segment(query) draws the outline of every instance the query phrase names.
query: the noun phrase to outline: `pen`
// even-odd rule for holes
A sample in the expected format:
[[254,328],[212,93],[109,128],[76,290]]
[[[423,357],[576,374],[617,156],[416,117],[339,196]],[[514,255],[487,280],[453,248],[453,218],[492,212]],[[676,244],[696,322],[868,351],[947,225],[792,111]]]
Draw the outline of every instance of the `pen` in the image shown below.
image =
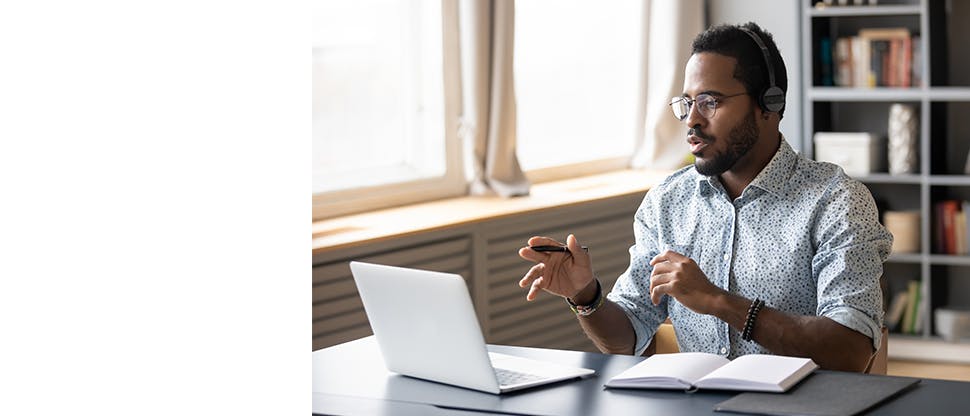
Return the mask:
[[[540,246],[530,246],[531,249],[538,252],[569,252],[566,246],[552,245],[542,245]],[[588,246],[580,246],[584,251],[588,252]]]

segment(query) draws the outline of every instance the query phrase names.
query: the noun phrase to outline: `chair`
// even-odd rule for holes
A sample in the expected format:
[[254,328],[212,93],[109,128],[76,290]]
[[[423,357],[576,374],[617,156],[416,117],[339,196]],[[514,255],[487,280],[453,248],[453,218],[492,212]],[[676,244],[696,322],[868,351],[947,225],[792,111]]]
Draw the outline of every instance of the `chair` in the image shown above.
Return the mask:
[[660,354],[669,353],[674,353],[679,352],[679,347],[673,325],[668,321],[660,325],[647,351],[651,351],[652,348],[655,348],[654,353]]
[[871,356],[864,372],[868,374],[873,374],[886,375],[888,366],[888,329],[885,327],[882,328],[882,339],[879,347]]

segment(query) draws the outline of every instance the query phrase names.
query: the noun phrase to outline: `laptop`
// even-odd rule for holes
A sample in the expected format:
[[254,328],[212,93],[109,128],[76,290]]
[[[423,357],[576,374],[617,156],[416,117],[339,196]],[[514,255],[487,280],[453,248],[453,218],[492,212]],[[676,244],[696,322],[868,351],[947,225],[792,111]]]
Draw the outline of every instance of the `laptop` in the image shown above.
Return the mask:
[[497,353],[488,352],[465,281],[460,275],[358,262],[354,261],[350,265],[366,313],[388,370],[408,376],[491,393],[498,394],[595,374],[594,370],[569,366]]

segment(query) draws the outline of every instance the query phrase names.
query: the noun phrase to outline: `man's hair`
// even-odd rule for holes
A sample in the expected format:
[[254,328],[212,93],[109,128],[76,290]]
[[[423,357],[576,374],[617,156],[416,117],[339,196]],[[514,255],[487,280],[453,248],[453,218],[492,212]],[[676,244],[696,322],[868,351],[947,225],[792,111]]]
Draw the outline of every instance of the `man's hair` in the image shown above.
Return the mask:
[[[774,73],[776,86],[787,92],[788,81],[786,67],[771,34],[766,32],[752,21],[742,25],[718,25],[710,28],[698,35],[693,41],[691,55],[704,52],[716,53],[734,58],[738,61],[732,76],[741,82],[750,96],[758,102],[761,93],[769,87],[768,70],[763,53],[755,41],[740,28],[745,28],[757,34],[768,49]],[[783,116],[784,108],[779,111],[779,117]]]

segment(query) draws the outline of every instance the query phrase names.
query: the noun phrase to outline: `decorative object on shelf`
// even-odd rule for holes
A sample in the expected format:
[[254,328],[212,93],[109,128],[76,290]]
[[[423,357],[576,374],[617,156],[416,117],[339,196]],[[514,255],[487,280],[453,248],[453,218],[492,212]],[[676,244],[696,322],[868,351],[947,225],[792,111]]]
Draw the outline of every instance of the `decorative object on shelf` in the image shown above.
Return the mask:
[[920,213],[917,209],[916,211],[886,211],[883,218],[884,224],[887,229],[893,236],[892,253],[915,253],[920,251]]
[[882,138],[870,133],[842,132],[816,132],[814,136],[816,159],[818,161],[830,162],[841,166],[847,174],[854,176],[863,176],[882,170],[881,161],[884,160]]
[[970,309],[957,309],[939,308],[934,311],[935,323],[935,330],[945,341],[954,342],[965,338],[970,339]]
[[890,106],[888,129],[888,146],[889,174],[899,174],[916,173],[918,161],[917,153],[918,115],[914,105],[896,103]]

